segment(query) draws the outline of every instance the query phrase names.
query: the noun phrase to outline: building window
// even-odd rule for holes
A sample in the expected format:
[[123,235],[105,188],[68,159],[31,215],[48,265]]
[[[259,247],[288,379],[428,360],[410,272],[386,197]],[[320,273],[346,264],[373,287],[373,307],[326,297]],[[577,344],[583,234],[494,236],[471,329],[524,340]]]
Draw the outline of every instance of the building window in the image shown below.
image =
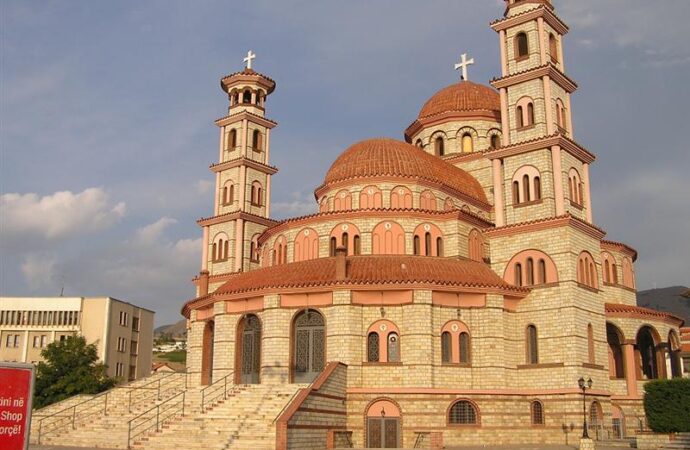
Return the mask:
[[138,341],[136,341],[132,340],[130,346],[130,354],[136,356],[138,353]]
[[122,326],[128,326],[128,313],[123,311],[120,311],[119,314],[119,324]]
[[594,289],[598,289],[598,276],[595,267],[595,263],[590,253],[583,251],[578,258],[577,273],[577,282]]
[[526,33],[522,32],[516,35],[515,40],[515,49],[516,59],[520,60],[525,59],[529,57],[529,48],[528,37]]
[[38,348],[40,345],[40,336],[34,336],[33,339],[33,348]]
[[423,148],[423,144],[421,140],[422,139],[417,139],[415,143],[416,146],[420,148]]
[[242,102],[247,104],[251,103],[251,91],[247,89],[247,90],[244,91],[243,94]]
[[531,402],[531,419],[532,425],[545,425],[543,406],[541,402],[537,400]]
[[526,330],[526,336],[527,364],[538,364],[539,360],[538,355],[538,339],[537,330],[534,325],[529,325]]
[[400,347],[399,336],[396,332],[391,332],[388,336],[388,344],[387,348],[388,356],[388,362],[400,362]]
[[115,375],[118,377],[123,377],[124,375],[124,365],[125,364],[117,362],[119,363],[116,363],[116,371]]
[[462,137],[462,152],[465,153],[471,153],[474,151],[473,140],[472,135],[469,133],[465,133]]
[[367,335],[367,362],[379,362],[383,363],[390,362],[400,362],[400,344],[399,331],[396,325],[387,320],[379,320],[370,326]]
[[465,332],[461,332],[459,336],[459,362],[463,364],[470,364],[470,338],[469,333]]
[[251,187],[251,199],[250,201],[253,206],[259,206],[259,207],[263,205],[263,192],[262,185],[257,181],[253,181]]
[[473,425],[478,424],[478,414],[476,408],[470,401],[465,400],[461,400],[454,403],[449,410],[449,416],[448,420],[450,424],[459,425]]
[[139,318],[137,317],[133,317],[132,320],[132,331],[139,331]]
[[435,139],[434,143],[435,155],[438,156],[444,156],[445,154],[444,141],[443,137],[440,136]]
[[580,177],[579,172],[575,168],[571,168],[569,172],[569,191],[571,203],[579,206],[583,206],[583,184]]
[[229,147],[228,145],[228,150],[232,151],[236,148],[237,144],[237,131],[236,129],[231,129],[228,138]]
[[591,364],[595,364],[595,349],[594,334],[591,322],[587,327],[587,331],[588,353],[588,362]]
[[223,205],[228,205],[233,203],[235,198],[235,190],[233,181],[228,181],[223,188],[222,195],[222,199]]
[[262,136],[259,130],[254,130],[252,136],[252,147],[254,151],[262,151]]
[[442,333],[441,339],[442,355],[442,363],[452,363],[452,336],[450,332],[447,331]]
[[514,285],[520,287],[523,285],[522,270],[522,264],[520,263],[516,263],[514,267]]
[[40,340],[40,344],[41,348],[45,348],[47,345],[47,336],[45,335],[41,335]]
[[118,336],[117,347],[117,351],[122,353],[126,352],[127,342],[125,338],[119,337]]
[[556,38],[553,33],[550,33],[549,36],[550,60],[554,63],[558,63],[558,43]]
[[490,139],[490,144],[491,148],[496,149],[500,147],[501,145],[501,140],[499,135],[497,134],[493,134]]
[[212,245],[212,252],[211,256],[213,262],[222,262],[228,260],[229,248],[229,241],[228,237],[224,233],[220,233],[220,234],[216,236]]
[[379,362],[379,334],[375,332],[370,332],[368,336],[367,343],[367,362]]

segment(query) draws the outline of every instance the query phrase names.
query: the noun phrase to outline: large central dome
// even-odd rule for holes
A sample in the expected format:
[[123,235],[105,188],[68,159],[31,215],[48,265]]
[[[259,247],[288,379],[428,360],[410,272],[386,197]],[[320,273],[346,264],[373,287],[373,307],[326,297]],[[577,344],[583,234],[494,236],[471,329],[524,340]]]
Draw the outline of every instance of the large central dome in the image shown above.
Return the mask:
[[496,91],[489,87],[468,81],[463,81],[442,89],[432,96],[423,106],[418,116],[418,119],[423,119],[449,112],[458,112],[481,111],[500,112],[500,96]]
[[334,162],[326,175],[323,187],[348,180],[379,177],[396,177],[421,180],[445,186],[482,202],[487,203],[486,195],[478,181],[466,172],[440,159],[425,152],[419,148],[401,141],[388,138],[377,138],[362,141],[353,145],[343,152]]

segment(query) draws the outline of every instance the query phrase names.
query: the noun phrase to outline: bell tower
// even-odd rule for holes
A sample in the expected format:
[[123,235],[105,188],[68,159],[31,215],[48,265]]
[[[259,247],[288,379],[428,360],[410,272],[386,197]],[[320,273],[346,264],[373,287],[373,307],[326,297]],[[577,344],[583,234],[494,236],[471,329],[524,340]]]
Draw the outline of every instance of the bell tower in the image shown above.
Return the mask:
[[595,157],[574,141],[571,108],[571,95],[577,88],[577,84],[566,75],[562,41],[570,29],[556,14],[551,0],[506,0],[505,16],[490,25],[499,34],[502,77],[492,80],[492,85],[499,90],[501,103],[501,120],[503,136],[502,148],[491,154],[494,185],[495,221],[500,226],[538,219],[563,216],[567,213],[589,223],[593,222],[589,190],[589,165]]
[[256,55],[249,51],[246,58],[244,70],[223,77],[220,81],[221,88],[229,100],[228,115],[214,121],[220,131],[218,162],[211,165],[210,169],[215,175],[214,216],[197,221],[203,228],[203,245],[201,274],[199,278],[199,295],[205,295],[215,288],[213,280],[225,274],[245,271],[258,266],[257,238],[264,230],[276,222],[269,219],[270,211],[271,176],[277,172],[276,168],[269,165],[270,149],[270,133],[277,123],[265,117],[267,97],[274,91],[276,83],[270,78],[254,70],[251,66]]

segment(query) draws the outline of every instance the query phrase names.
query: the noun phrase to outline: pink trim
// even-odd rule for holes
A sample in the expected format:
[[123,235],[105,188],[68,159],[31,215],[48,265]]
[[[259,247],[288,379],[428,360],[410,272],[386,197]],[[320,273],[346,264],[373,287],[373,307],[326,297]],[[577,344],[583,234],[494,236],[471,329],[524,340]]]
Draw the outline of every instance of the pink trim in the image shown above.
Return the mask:
[[447,292],[439,291],[432,291],[432,305],[461,308],[482,307],[486,306],[486,294],[466,293]]
[[235,271],[243,271],[244,265],[244,219],[238,218],[236,222],[235,250]]
[[[396,333],[399,340],[400,336],[400,332],[397,326],[389,320],[383,319],[384,320],[379,320],[373,323],[369,328],[366,335],[368,340],[369,334],[376,333],[379,337],[379,360],[375,363],[388,363],[388,336],[392,333]],[[396,361],[397,364],[400,361]]]
[[[515,277],[515,265],[519,263],[522,268],[522,278],[521,280],[522,286],[532,286],[542,284],[558,283],[559,279],[556,265],[549,255],[539,250],[529,249],[518,253],[510,260],[503,274],[503,278],[506,282],[517,285]],[[544,283],[539,283],[539,261],[544,259],[546,272]],[[529,278],[527,271],[528,266],[527,261],[531,257],[533,268],[532,278],[533,284],[528,284]]]
[[306,228],[301,230],[300,230],[294,240],[293,247],[293,257],[292,261],[296,262],[319,258],[319,236],[317,231],[311,228]]
[[359,209],[370,209],[381,208],[383,207],[382,200],[382,192],[377,186],[370,185],[363,188],[360,193],[359,202]]
[[[540,56],[540,60],[542,65],[547,63],[547,59],[545,42],[544,23],[544,17],[537,17],[538,33],[539,44]],[[547,105],[549,105],[548,100],[550,96],[547,96]],[[548,112],[547,117],[548,119]]]
[[304,293],[282,294],[280,297],[280,306],[284,308],[303,308],[321,306],[329,306],[333,304],[333,299],[332,292],[320,292],[316,293]]
[[[447,332],[451,334],[451,362],[455,364],[460,364],[460,341],[459,337],[462,332],[467,333],[471,340],[471,335],[469,329],[466,324],[458,320],[450,320],[441,328],[441,334]],[[472,359],[468,359],[469,362]],[[469,348],[471,348],[470,344]]]
[[[502,395],[531,396],[573,394],[581,396],[581,392],[578,388],[558,389],[527,389],[523,390],[517,389],[455,389],[433,388],[360,388],[353,387],[347,389],[347,394],[373,394],[377,395],[386,394],[423,394],[446,395]],[[599,390],[590,390],[587,395],[607,397],[611,395],[611,391]]]
[[378,291],[374,290],[366,291],[359,290],[351,292],[351,301],[353,305],[376,306],[413,304],[413,291],[409,290],[399,291]]
[[214,315],[214,309],[212,306],[207,308],[197,310],[197,316],[196,320],[198,321],[202,321],[213,317]]
[[498,159],[494,159],[492,162],[492,170],[494,193],[494,209],[496,226],[499,227],[505,225],[505,217],[503,191],[502,162]]
[[247,187],[246,183],[247,179],[246,174],[246,165],[240,166],[239,187],[239,193],[238,197],[239,203],[239,207],[240,211],[245,211],[246,207],[246,193]]
[[261,311],[264,309],[264,300],[263,296],[260,297],[246,298],[240,301],[225,302],[225,311],[230,314],[243,313]]
[[587,222],[592,223],[593,219],[592,209],[590,195],[590,183],[589,168],[589,164],[585,163],[583,166],[583,181],[584,185],[583,189],[584,199],[583,198],[586,214],[586,218]]
[[623,343],[625,366],[625,374],[628,397],[638,397],[637,386],[637,371],[634,344],[630,343]]
[[[506,45],[506,30],[500,30],[499,33],[500,46],[501,68],[503,77],[507,76],[508,72],[507,52]],[[502,128],[506,131],[508,129]]]
[[400,418],[401,416],[401,412],[397,405],[391,401],[384,399],[374,401],[367,409],[366,417],[379,417],[379,418],[383,415],[381,411],[385,411],[385,417]]
[[209,237],[209,229],[208,225],[203,227],[202,242],[202,248],[201,265],[202,271],[208,270],[208,259]]
[[372,255],[381,254],[385,255],[406,254],[405,234],[403,228],[397,222],[391,221],[385,221],[378,224],[372,231]]
[[391,190],[390,199],[390,208],[393,209],[402,208],[409,209],[413,207],[413,202],[412,193],[410,189],[404,186],[397,186]]

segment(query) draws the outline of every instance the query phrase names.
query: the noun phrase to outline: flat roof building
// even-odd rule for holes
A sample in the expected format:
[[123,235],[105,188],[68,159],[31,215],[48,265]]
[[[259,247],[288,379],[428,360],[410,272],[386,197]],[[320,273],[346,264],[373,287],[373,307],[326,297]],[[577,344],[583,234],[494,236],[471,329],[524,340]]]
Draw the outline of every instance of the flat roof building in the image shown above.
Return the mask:
[[151,367],[153,336],[154,312],[111,297],[0,297],[0,360],[5,361],[37,363],[42,360],[41,352],[49,343],[75,335],[84,336],[88,344],[96,344],[99,359],[107,365],[107,375],[132,381],[150,374]]

